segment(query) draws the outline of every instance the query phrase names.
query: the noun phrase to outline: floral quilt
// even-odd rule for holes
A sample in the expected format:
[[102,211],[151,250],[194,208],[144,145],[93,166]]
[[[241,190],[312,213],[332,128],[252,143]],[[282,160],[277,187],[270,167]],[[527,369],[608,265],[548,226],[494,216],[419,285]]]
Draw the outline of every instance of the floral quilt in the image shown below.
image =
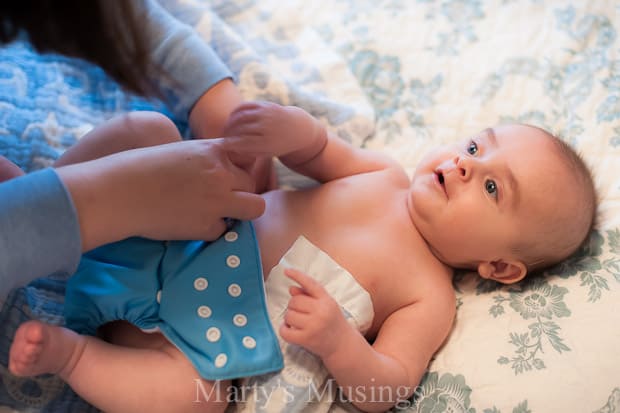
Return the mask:
[[[201,33],[231,67],[244,96],[304,107],[341,137],[357,145],[390,153],[410,171],[430,146],[459,139],[501,122],[524,122],[550,129],[579,150],[592,168],[600,198],[599,219],[585,246],[574,257],[516,286],[501,286],[477,279],[473,274],[459,273],[455,278],[458,312],[452,334],[434,358],[414,397],[399,402],[395,410],[408,412],[529,413],[570,412],[620,412],[620,156],[620,5],[613,1],[509,0],[278,0],[164,0],[171,12]],[[150,108],[151,104],[126,96],[97,69],[75,60],[54,56],[38,56],[22,44],[0,50],[0,152],[30,170],[45,166],[94,125],[113,114],[136,108]],[[0,315],[0,407],[0,412],[94,411],[52,375],[26,381],[13,377],[6,371],[7,350],[17,324],[33,316],[61,324],[64,280],[47,277],[12,293]],[[281,169],[280,176],[285,185],[303,185],[303,181]],[[353,410],[344,404],[333,409]]]

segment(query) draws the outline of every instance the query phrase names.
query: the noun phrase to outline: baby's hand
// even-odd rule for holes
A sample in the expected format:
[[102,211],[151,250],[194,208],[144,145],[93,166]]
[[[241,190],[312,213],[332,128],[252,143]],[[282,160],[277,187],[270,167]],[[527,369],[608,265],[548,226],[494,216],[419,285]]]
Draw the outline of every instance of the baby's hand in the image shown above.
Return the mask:
[[319,153],[326,141],[324,127],[308,113],[298,107],[290,106],[283,106],[269,102],[248,102],[239,106],[230,116],[224,128],[224,135],[226,139],[226,148],[231,151],[242,155],[288,157],[302,162]]
[[293,269],[286,269],[284,274],[298,283],[300,287],[294,286],[290,287],[291,298],[288,304],[287,312],[284,318],[284,322],[280,328],[280,335],[287,342],[299,345],[323,359],[336,350],[342,334],[350,327],[345,318],[340,307],[336,302],[317,281],[305,274]]

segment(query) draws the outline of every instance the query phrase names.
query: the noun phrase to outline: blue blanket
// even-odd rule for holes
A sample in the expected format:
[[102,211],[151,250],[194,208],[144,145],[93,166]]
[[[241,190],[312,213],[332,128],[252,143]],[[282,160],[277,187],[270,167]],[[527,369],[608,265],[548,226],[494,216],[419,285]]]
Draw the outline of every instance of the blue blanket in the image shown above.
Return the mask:
[[[0,154],[10,159],[28,172],[49,166],[68,147],[94,126],[117,114],[132,110],[158,110],[169,115],[162,103],[146,101],[132,96],[125,92],[100,69],[85,61],[51,54],[40,55],[33,51],[27,43],[16,42],[0,50]],[[32,408],[43,411],[97,411],[81,400],[56,377],[50,376],[34,379],[18,379],[8,374],[6,368],[11,340],[18,325],[32,317],[56,324],[63,324],[62,308],[65,280],[47,278],[36,281],[27,287],[16,290],[9,297],[0,313],[0,406],[8,406],[17,410]],[[187,127],[182,120],[176,123],[182,131]]]

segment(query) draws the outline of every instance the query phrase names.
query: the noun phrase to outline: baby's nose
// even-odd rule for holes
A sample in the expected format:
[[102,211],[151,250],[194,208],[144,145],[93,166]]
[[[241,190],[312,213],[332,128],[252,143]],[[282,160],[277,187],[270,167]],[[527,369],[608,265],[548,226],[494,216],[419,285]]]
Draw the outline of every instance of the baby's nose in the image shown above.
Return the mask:
[[470,178],[471,171],[472,166],[469,158],[457,156],[454,159],[455,171],[458,175],[458,176],[465,180]]

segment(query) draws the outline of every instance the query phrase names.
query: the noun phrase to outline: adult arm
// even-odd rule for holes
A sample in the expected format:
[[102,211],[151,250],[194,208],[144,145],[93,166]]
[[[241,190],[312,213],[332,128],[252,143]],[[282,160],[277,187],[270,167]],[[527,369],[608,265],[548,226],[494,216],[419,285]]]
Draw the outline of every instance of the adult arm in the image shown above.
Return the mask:
[[0,302],[13,287],[28,283],[34,278],[58,272],[71,274],[75,269],[81,252],[131,236],[142,236],[155,239],[216,239],[225,229],[224,218],[253,219],[264,212],[264,200],[254,193],[253,179],[245,172],[232,164],[223,148],[221,139],[186,141],[126,151],[87,162],[36,172],[0,184]]
[[82,249],[76,212],[68,192],[56,173],[51,169],[45,169],[4,182],[0,186],[0,303],[4,301],[9,291],[17,286],[25,284],[37,277],[55,272],[72,273],[78,264]]
[[163,92],[177,109],[184,112],[189,110],[189,121],[194,136],[205,138],[218,137],[230,113],[243,100],[234,83],[232,73],[210,46],[193,28],[175,18],[155,0],[144,0],[144,20],[152,58],[164,72],[164,77],[155,81],[161,85]]

